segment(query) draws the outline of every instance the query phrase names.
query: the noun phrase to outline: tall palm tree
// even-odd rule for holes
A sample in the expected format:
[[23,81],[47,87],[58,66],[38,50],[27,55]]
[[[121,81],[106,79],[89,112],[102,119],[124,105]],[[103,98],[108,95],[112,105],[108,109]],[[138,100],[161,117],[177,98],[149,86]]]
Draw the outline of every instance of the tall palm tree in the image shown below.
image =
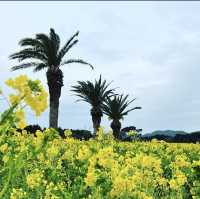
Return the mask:
[[115,138],[119,138],[120,134],[121,127],[121,123],[120,120],[124,118],[124,116],[128,114],[130,112],[137,109],[141,109],[141,107],[135,107],[127,110],[128,106],[136,99],[134,99],[130,101],[128,99],[128,95],[125,96],[121,95],[116,95],[111,97],[107,97],[105,102],[103,106],[103,113],[105,114],[112,120],[111,125],[110,125],[113,131],[113,134]]
[[102,107],[103,103],[108,96],[112,96],[113,94],[114,89],[108,89],[108,87],[110,84],[111,83],[107,84],[106,80],[102,81],[101,76],[101,74],[99,80],[95,80],[95,82],[93,83],[89,81],[78,81],[78,83],[76,86],[72,86],[73,89],[71,91],[76,93],[75,95],[81,98],[81,99],[77,101],[84,101],[90,104],[92,108],[91,107],[90,113],[92,117],[93,126],[94,130],[94,136],[98,130],[98,128],[100,127],[101,119],[102,115],[103,117]]
[[[93,70],[93,66],[81,59],[73,59],[63,60],[66,53],[79,41],[76,38],[80,32],[76,32],[65,44],[61,49],[60,44],[60,39],[59,35],[55,33],[54,29],[50,28],[50,35],[42,34],[36,34],[35,38],[25,38],[20,41],[19,44],[23,49],[9,56],[10,59],[18,59],[20,64],[12,67],[12,70],[24,69],[27,68],[34,67],[34,73],[43,69],[47,69],[46,75],[49,91],[50,110],[49,119],[49,126],[55,128],[58,126],[59,99],[61,95],[61,89],[63,85],[63,73],[60,68],[62,66],[66,64],[77,63],[89,65]],[[30,59],[34,61],[22,62],[25,60],[30,60]]]

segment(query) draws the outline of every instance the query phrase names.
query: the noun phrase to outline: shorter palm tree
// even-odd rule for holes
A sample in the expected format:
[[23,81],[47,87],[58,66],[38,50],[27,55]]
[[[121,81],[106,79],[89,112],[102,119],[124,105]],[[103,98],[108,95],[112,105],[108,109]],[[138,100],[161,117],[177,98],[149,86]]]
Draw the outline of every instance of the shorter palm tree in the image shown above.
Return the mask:
[[141,109],[141,107],[135,107],[127,110],[127,107],[136,99],[134,99],[130,101],[128,99],[128,95],[125,96],[121,95],[116,95],[111,97],[107,97],[104,104],[103,105],[103,113],[105,114],[112,120],[111,125],[110,125],[113,131],[113,135],[115,138],[119,138],[120,134],[121,127],[121,123],[120,120],[124,118],[124,116],[128,114],[130,112],[137,109]]
[[92,107],[90,111],[90,113],[92,117],[93,126],[94,130],[94,136],[98,130],[100,126],[101,121],[101,117],[103,116],[102,108],[104,100],[105,102],[106,97],[109,97],[113,95],[113,93],[114,89],[108,89],[108,85],[109,87],[110,83],[107,84],[106,80],[102,81],[101,76],[101,74],[99,80],[95,80],[95,83],[93,83],[89,81],[78,81],[78,85],[74,86],[71,87],[74,88],[70,91],[77,93],[75,95],[81,98],[82,99],[76,101],[84,101],[90,104]]

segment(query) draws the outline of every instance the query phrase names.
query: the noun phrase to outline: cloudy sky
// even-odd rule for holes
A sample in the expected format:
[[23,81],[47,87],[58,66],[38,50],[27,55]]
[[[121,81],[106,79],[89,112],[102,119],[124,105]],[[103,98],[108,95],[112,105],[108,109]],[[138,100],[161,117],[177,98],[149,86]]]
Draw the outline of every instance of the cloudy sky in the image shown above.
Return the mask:
[[[112,87],[118,87],[118,93],[130,94],[130,98],[138,98],[132,106],[142,106],[142,110],[133,111],[122,122],[122,127],[132,125],[143,129],[143,134],[156,130],[164,130],[169,129],[191,131],[200,130],[200,15],[200,2],[191,2],[186,2],[0,2],[1,33],[0,38],[0,63],[1,67],[0,80],[0,87],[4,89],[5,94],[12,92],[4,84],[5,80],[23,73],[34,79],[39,78],[47,89],[45,71],[34,73],[29,69],[16,72],[10,72],[10,67],[18,62],[8,60],[8,56],[18,49],[18,42],[21,38],[34,36],[35,33],[48,33],[51,26],[59,34],[63,43],[78,30],[80,31],[79,42],[68,55],[69,58],[82,58],[94,65],[95,70],[91,71],[87,66],[75,64],[67,65],[62,68],[64,75],[64,85],[61,96],[59,125],[64,128],[83,129],[93,130],[89,111],[91,107],[83,102],[75,103],[76,99],[69,90],[72,85],[76,84],[76,80],[93,80],[101,74],[108,82],[113,80]],[[48,110],[39,118],[35,118],[31,111],[27,110],[28,119],[30,123],[38,123],[44,126],[48,126]],[[108,129],[110,123],[105,115],[102,124]],[[0,110],[4,111],[7,103],[1,100]]]

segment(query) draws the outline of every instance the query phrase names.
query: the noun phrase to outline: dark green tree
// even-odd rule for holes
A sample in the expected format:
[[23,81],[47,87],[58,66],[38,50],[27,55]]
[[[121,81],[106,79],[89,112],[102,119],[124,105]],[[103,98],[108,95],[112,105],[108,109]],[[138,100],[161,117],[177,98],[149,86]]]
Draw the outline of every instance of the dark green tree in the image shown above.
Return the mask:
[[120,135],[121,125],[120,119],[121,120],[122,120],[126,114],[127,115],[130,112],[137,109],[141,109],[141,107],[136,107],[129,109],[127,109],[129,106],[135,99],[134,99],[130,101],[128,99],[128,95],[125,96],[121,95],[114,95],[116,96],[108,97],[107,97],[104,104],[103,105],[103,113],[107,115],[110,120],[112,120],[111,125],[110,125],[113,131],[113,136],[118,139]]
[[25,38],[20,41],[19,44],[22,48],[20,51],[13,54],[8,57],[11,59],[17,59],[21,64],[12,67],[12,70],[24,69],[27,68],[34,67],[33,71],[35,72],[39,71],[43,69],[47,69],[46,74],[49,91],[50,112],[49,117],[49,126],[55,128],[59,127],[58,126],[59,100],[61,93],[61,89],[63,85],[63,73],[60,68],[62,66],[68,64],[74,63],[78,63],[88,65],[93,69],[93,66],[81,59],[72,59],[64,60],[64,57],[69,51],[78,41],[77,37],[80,32],[76,32],[65,44],[61,49],[60,44],[60,39],[59,35],[55,33],[54,29],[50,28],[50,35],[42,34],[36,34],[35,38]]
[[106,97],[111,96],[113,95],[114,89],[108,89],[108,87],[110,84],[111,83],[107,83],[106,80],[102,80],[101,75],[100,76],[99,80],[95,80],[95,82],[93,83],[89,81],[78,81],[78,83],[76,86],[72,86],[73,89],[71,91],[76,93],[75,95],[81,98],[81,99],[77,101],[84,101],[90,104],[92,108],[91,107],[90,113],[92,117],[93,126],[95,135],[99,127],[100,127],[101,119],[103,115],[102,108],[103,102],[105,101]]

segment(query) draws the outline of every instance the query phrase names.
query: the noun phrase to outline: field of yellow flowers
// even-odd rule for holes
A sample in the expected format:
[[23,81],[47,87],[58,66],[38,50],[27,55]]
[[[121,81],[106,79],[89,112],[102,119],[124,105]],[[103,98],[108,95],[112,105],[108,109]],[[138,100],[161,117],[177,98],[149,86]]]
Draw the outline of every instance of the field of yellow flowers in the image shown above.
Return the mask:
[[14,129],[7,129],[3,125],[0,129],[0,198],[7,199],[50,199],[90,198],[92,199],[109,198],[158,199],[179,199],[200,198],[200,144],[173,144],[155,141],[149,142],[119,142],[114,140],[111,133],[105,134],[101,128],[98,134],[97,138],[87,141],[82,141],[71,138],[71,131],[65,131],[66,139],[60,138],[55,130],[49,128],[43,132],[37,131],[36,136],[31,135],[24,131],[20,134]]

